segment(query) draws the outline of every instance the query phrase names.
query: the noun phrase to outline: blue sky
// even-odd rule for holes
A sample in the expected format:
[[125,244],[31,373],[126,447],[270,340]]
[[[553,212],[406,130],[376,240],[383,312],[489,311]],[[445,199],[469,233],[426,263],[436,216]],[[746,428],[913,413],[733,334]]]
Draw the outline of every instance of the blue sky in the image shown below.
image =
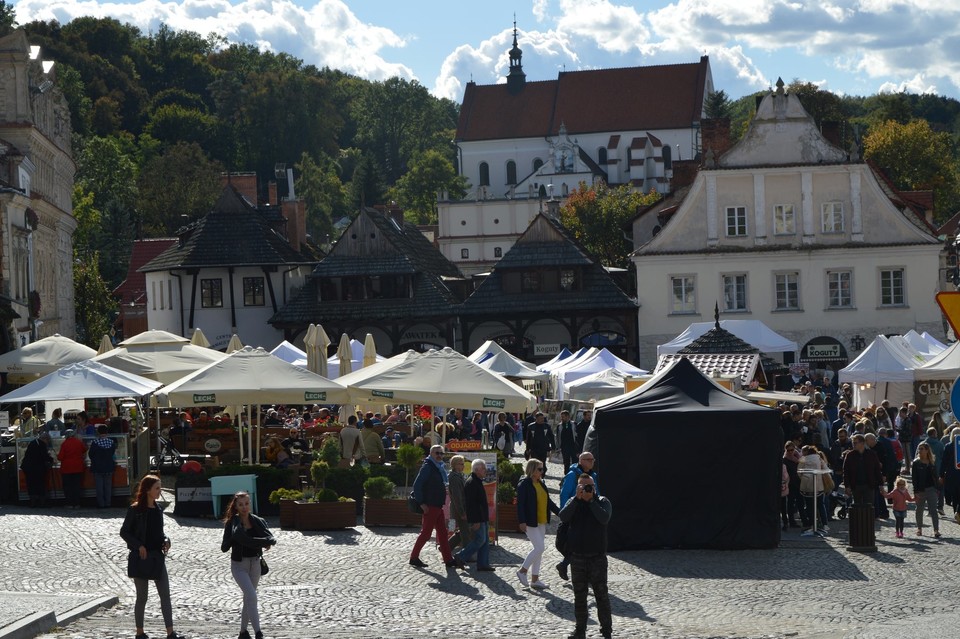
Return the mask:
[[217,34],[266,49],[290,53],[310,64],[335,67],[375,81],[395,75],[418,80],[436,95],[461,101],[465,82],[496,83],[505,75],[515,12],[527,81],[554,79],[560,70],[570,70],[694,62],[709,54],[715,86],[734,98],[772,86],[778,77],[810,81],[836,93],[862,95],[885,91],[929,92],[960,98],[960,3],[955,0],[546,0],[464,2],[460,0],[172,0],[14,0],[18,22],[55,18],[63,24],[78,16],[111,16],[150,32],[163,22],[178,30]]

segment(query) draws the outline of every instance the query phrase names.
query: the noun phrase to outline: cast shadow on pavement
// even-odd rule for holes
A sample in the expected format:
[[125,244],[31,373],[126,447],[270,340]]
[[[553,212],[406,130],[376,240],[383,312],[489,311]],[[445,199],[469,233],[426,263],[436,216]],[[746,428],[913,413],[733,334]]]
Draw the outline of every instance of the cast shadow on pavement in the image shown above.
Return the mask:
[[739,579],[765,581],[788,580],[820,580],[827,574],[833,581],[868,581],[868,577],[851,561],[846,552],[827,543],[817,550],[806,551],[818,553],[814,556],[806,555],[806,565],[811,567],[798,570],[796,550],[781,549],[759,550],[722,550],[686,549],[631,551],[622,551],[611,554],[611,558],[622,562],[658,577],[685,579]]
[[[633,619],[655,623],[656,619],[648,615],[642,605],[636,602],[628,601],[618,597],[611,591],[609,595],[613,615]],[[575,622],[573,595],[572,589],[568,590],[564,588],[560,593],[565,595],[559,597],[547,591],[543,592],[544,597],[550,599],[546,606],[547,610],[558,617]],[[589,624],[596,624],[596,607],[592,589],[588,592],[588,600],[590,620]]]

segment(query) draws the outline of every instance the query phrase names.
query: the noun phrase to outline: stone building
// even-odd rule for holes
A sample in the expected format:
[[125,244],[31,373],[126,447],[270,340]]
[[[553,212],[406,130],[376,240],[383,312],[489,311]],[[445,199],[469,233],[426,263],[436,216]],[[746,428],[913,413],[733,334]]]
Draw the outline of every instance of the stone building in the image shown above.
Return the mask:
[[0,333],[0,350],[5,351],[56,333],[73,338],[75,334],[73,271],[73,234],[77,224],[72,215],[72,191],[76,166],[72,158],[70,113],[64,96],[54,84],[54,62],[41,59],[39,47],[30,46],[23,30],[18,30],[0,39],[0,315],[4,328]]

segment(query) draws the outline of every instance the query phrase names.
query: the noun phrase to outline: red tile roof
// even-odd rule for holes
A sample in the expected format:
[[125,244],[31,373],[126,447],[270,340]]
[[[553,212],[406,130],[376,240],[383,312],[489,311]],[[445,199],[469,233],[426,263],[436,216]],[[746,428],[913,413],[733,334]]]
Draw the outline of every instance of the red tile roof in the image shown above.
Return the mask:
[[120,304],[129,304],[136,301],[145,294],[145,274],[137,271],[143,266],[172,246],[178,241],[174,238],[160,238],[156,239],[135,240],[133,244],[126,279],[113,290],[113,295],[119,298]]
[[698,63],[567,72],[560,72],[556,81],[527,82],[520,93],[511,96],[506,84],[480,85],[470,82],[466,87],[457,130],[458,141],[470,141],[555,136],[563,123],[570,135],[597,132],[685,128],[701,120],[706,80],[709,66],[705,55]]

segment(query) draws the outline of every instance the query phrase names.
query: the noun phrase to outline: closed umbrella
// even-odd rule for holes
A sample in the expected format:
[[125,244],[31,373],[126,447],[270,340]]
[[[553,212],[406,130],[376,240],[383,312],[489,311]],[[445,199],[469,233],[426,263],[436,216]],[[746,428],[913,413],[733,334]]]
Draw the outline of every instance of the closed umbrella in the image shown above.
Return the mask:
[[228,355],[232,353],[243,349],[244,347],[237,334],[233,334],[227,346],[225,353]]
[[209,341],[206,337],[201,328],[197,327],[194,332],[191,339],[191,344],[202,347],[207,348],[211,345]]
[[377,362],[377,356],[375,344],[372,334],[368,333],[367,332],[364,343],[363,366],[364,368]]
[[337,353],[339,361],[339,376],[343,376],[352,372],[352,349],[351,349],[349,336],[345,333],[343,333],[340,340]]
[[304,345],[306,353],[307,369],[312,372],[317,373],[316,342],[316,325],[311,323],[308,327],[304,339]]
[[114,347],[108,335],[104,334],[101,339],[98,350],[97,351],[97,355],[100,355],[109,351],[113,349]]
[[323,377],[328,377],[328,359],[327,354],[329,345],[331,344],[331,340],[321,325],[316,325],[317,356],[318,368],[316,372]]

